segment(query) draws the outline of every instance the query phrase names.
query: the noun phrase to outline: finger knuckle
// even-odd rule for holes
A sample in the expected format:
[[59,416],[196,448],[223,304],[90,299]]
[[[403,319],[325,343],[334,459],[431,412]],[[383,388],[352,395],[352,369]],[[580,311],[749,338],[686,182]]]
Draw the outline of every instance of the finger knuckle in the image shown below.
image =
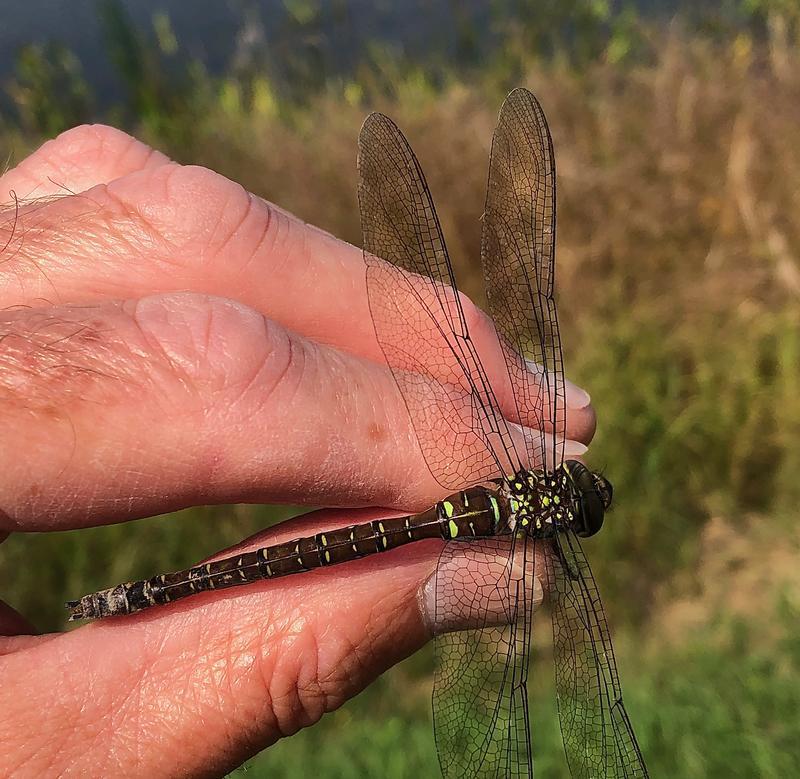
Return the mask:
[[145,298],[136,303],[133,315],[146,340],[150,343],[153,353],[162,357],[164,363],[182,382],[200,392],[206,400],[216,400],[221,393],[227,394],[227,400],[235,400],[248,391],[257,380],[261,391],[270,380],[274,383],[284,375],[292,358],[292,352],[287,332],[249,307],[231,300],[198,293],[178,293]]
[[236,264],[245,265],[255,258],[273,252],[287,234],[288,216],[267,202],[253,196],[238,184],[204,167],[169,164],[111,183],[108,193],[118,200],[167,246],[170,261],[190,265],[214,266],[224,264],[227,272]]
[[284,631],[279,640],[280,647],[276,647],[275,636],[262,647],[260,669],[263,687],[269,700],[276,728],[285,737],[319,720],[330,707],[325,690],[320,681],[320,666],[321,658],[320,647],[314,630],[307,620],[301,618],[302,630]]
[[209,169],[198,166],[169,165],[152,173],[152,179],[143,191],[147,193],[147,200],[140,204],[141,212],[151,225],[158,227],[164,239],[177,248],[201,248],[200,258],[212,257],[228,242],[250,210],[250,196],[241,186]]
[[62,162],[83,162],[88,158],[97,158],[120,157],[127,153],[131,146],[139,142],[127,133],[110,126],[99,124],[83,124],[65,131],[44,146],[43,151]]
[[[244,269],[251,261],[260,262],[267,258],[275,265],[298,243],[302,249],[303,241],[292,241],[297,235],[294,229],[298,224],[287,214],[267,201],[254,196],[238,184],[208,169],[195,166],[173,166],[168,175],[161,215],[169,218],[162,221],[164,237],[174,245],[193,250],[183,254],[187,262],[202,263],[208,266],[223,266],[228,273]],[[172,213],[173,209],[179,209],[179,213]],[[293,260],[298,259],[294,251]]]

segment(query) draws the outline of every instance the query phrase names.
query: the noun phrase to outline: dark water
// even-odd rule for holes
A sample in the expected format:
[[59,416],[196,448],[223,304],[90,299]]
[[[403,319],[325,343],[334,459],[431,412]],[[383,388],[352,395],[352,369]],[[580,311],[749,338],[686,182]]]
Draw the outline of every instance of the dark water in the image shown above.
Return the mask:
[[[490,14],[513,16],[517,7],[535,8],[535,0],[518,3],[492,3],[481,0],[327,0],[296,2],[271,0],[122,0],[118,1],[135,27],[152,35],[152,18],[158,12],[167,12],[184,57],[188,55],[202,62],[211,73],[220,73],[233,66],[255,46],[261,46],[279,71],[281,58],[325,39],[326,56],[310,66],[333,71],[346,71],[357,62],[368,46],[375,45],[413,57],[434,57],[445,60],[457,56],[466,31],[477,56],[495,43],[487,33]],[[102,104],[116,98],[121,88],[107,53],[97,0],[0,0],[0,85],[13,73],[15,55],[24,44],[57,41],[69,47],[79,57],[86,77]],[[640,0],[635,4],[641,10],[670,15],[680,0]],[[317,7],[314,22],[288,12],[287,8]]]

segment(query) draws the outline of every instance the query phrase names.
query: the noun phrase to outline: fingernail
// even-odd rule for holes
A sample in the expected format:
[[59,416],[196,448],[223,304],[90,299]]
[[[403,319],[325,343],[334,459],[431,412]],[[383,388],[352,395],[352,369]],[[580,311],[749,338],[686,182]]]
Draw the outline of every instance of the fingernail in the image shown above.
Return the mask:
[[580,442],[569,439],[565,439],[564,444],[564,456],[580,456],[586,453],[589,448]]
[[568,380],[565,379],[565,383],[566,401],[567,407],[574,409],[582,409],[587,407],[591,401],[590,395],[584,390]]
[[523,544],[510,565],[508,541],[486,540],[451,544],[443,552],[436,571],[427,579],[420,589],[419,600],[423,619],[431,635],[509,624],[520,618],[520,608],[531,612],[541,604],[544,596],[543,587],[535,571],[534,557],[530,549],[525,560]]
[[[565,378],[565,385],[566,403],[567,407],[577,410],[587,407],[591,401],[590,395],[584,390]],[[528,371],[538,377],[542,376],[544,372],[543,367],[534,361],[525,359],[525,363]]]

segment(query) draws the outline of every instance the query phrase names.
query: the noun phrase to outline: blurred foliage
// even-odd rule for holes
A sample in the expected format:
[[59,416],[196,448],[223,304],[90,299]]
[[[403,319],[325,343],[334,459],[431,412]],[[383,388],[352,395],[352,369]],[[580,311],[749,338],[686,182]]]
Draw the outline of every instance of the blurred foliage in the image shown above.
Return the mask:
[[116,0],[101,0],[98,6],[110,59],[125,88],[126,98],[124,105],[114,107],[110,112],[115,124],[141,123],[147,134],[180,147],[191,137],[191,127],[205,103],[211,96],[206,94],[207,75],[200,62],[183,56],[167,15],[162,12],[155,14],[152,20],[152,34],[148,36],[134,26],[121,3]]
[[[800,648],[796,628],[798,613],[784,602],[766,607],[777,627],[781,654],[764,648],[754,627],[734,619],[708,627],[679,646],[668,647],[655,656],[637,659],[633,646],[623,644],[628,663],[626,699],[651,775],[699,779],[722,777],[777,779],[798,775],[800,768],[800,723],[795,715],[800,702]],[[344,779],[379,776],[391,779],[439,777],[426,691],[406,672],[407,661],[376,682],[362,696],[323,720],[320,724],[278,744],[233,774],[238,778],[292,779],[298,776],[317,776]],[[552,686],[546,673],[534,678],[536,704],[532,710],[537,774],[552,779],[570,779],[563,760]]]
[[17,54],[14,77],[7,87],[7,93],[16,108],[16,119],[22,130],[33,135],[52,136],[72,126],[88,121],[92,114],[92,101],[89,87],[83,76],[80,62],[70,50],[56,42],[50,42],[44,45],[32,44],[24,46]]
[[[135,28],[117,1],[100,5],[109,57],[126,89],[122,103],[99,110],[75,58],[57,44],[23,49],[10,84],[0,132],[16,159],[57,131],[88,118],[115,122],[180,160],[209,166],[354,244],[360,242],[355,190],[355,140],[363,115],[373,107],[388,112],[405,129],[425,168],[465,291],[481,300],[477,257],[489,142],[499,104],[506,89],[524,83],[538,94],[551,122],[559,168],[559,292],[568,375],[590,391],[601,420],[590,462],[603,466],[615,485],[615,507],[599,537],[586,543],[617,635],[627,698],[654,775],[692,777],[779,777],[798,775],[800,651],[796,633],[800,536],[793,522],[800,497],[800,188],[800,13],[791,0],[729,0],[722,4],[692,4],[668,24],[643,17],[630,5],[594,0],[493,2],[481,24],[455,4],[447,43],[411,57],[395,41],[348,38],[346,2],[286,1],[277,46],[268,46],[256,11],[244,4],[241,43],[228,71],[214,76],[183,51],[166,15],[155,15],[150,30]],[[278,509],[237,507],[194,509],[169,517],[74,533],[12,538],[0,547],[0,588],[9,601],[49,630],[63,626],[59,600],[112,582],[184,566],[280,517]],[[248,767],[248,776],[436,776],[436,765],[427,702],[430,654],[422,653],[386,675],[345,708],[266,752]],[[534,674],[540,774],[557,777],[561,758],[548,672]]]

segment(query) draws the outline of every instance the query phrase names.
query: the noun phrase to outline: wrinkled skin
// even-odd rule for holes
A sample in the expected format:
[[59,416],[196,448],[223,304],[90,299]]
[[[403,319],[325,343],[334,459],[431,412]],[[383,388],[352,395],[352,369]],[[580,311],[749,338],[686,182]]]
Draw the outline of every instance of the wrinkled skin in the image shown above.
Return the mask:
[[[361,252],[248,193],[240,186],[206,169],[180,166],[118,130],[94,126],[76,128],[51,141],[0,178],[0,311],[0,537],[19,530],[49,531],[120,522],[198,504],[264,501],[415,510],[443,496],[422,461],[404,406],[375,339],[368,308]],[[25,618],[0,602],[0,775],[218,776],[280,738],[317,721],[430,638],[417,594],[435,567],[439,545],[431,542],[296,577],[200,596],[140,614],[82,626],[69,634],[37,635]],[[388,509],[328,509],[286,523],[242,544],[242,549],[388,514]],[[488,369],[507,399],[508,389],[486,318],[466,300],[468,316]],[[587,398],[575,387],[567,437],[588,444],[596,422]]]

